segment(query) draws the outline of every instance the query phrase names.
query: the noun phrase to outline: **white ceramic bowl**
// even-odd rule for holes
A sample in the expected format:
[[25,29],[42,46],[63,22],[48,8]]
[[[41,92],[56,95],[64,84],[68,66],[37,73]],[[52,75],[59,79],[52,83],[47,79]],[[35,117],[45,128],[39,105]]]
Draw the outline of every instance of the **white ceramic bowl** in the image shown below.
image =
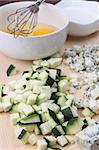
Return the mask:
[[42,4],[40,8],[38,20],[38,22],[48,23],[46,24],[52,25],[58,28],[58,30],[57,31],[47,35],[33,37],[33,36],[24,37],[20,36],[21,37],[14,38],[13,35],[1,31],[2,29],[6,28],[7,24],[8,24],[7,20],[7,16],[12,13],[15,12],[16,9],[27,6],[34,3],[32,2],[18,2],[10,4],[0,7],[0,50],[3,53],[9,56],[17,59],[30,60],[43,58],[51,55],[55,53],[61,49],[65,42],[67,36],[68,30],[68,26],[69,22],[68,17],[64,16],[61,11],[59,7],[58,9],[57,7],[50,4]]
[[86,36],[98,31],[99,29],[99,3],[94,1],[89,1],[91,2],[87,1],[78,0],[74,1],[76,0],[72,0],[66,1],[67,0],[63,0],[61,1],[56,5],[60,8],[62,8],[63,14],[67,16],[68,15],[70,23],[69,24],[69,34],[73,36]]

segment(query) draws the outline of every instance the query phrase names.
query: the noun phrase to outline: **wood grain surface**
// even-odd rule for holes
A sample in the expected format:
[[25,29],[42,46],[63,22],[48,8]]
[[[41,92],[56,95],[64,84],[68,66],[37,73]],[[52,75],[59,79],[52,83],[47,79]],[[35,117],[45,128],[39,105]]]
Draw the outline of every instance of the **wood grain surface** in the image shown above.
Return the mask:
[[[9,114],[2,113],[1,115],[0,113],[0,150],[36,150],[36,147],[35,147],[28,145],[24,145],[19,141],[16,139],[15,135],[14,128],[11,124],[9,118]],[[4,84],[13,79],[18,79],[23,70],[25,70],[31,67],[32,61],[23,61],[15,60],[4,55],[0,53],[0,83],[4,83]],[[68,39],[65,45],[65,47],[70,47],[74,45],[74,44],[79,45],[86,44],[90,44],[95,43],[93,44],[99,43],[99,32],[98,32],[86,37],[80,38],[72,37],[68,37]],[[6,75],[6,70],[10,63],[16,64],[18,70],[16,75],[10,78],[9,79]],[[69,145],[62,149],[65,150],[79,150],[76,145]],[[64,68],[65,70],[67,69],[65,68]],[[99,118],[98,116],[97,118]]]

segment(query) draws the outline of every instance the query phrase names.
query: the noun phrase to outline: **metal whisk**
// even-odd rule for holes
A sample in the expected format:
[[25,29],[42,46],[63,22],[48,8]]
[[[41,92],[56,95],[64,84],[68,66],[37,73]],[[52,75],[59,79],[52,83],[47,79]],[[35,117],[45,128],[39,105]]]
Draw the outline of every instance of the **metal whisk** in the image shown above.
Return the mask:
[[[38,18],[39,6],[45,1],[43,0],[38,0],[35,4],[27,6],[28,7],[21,8],[16,10],[16,12],[8,16],[8,20],[9,24],[7,27],[7,28],[11,34],[14,34],[14,36],[24,35],[26,36],[27,35],[31,34],[36,26],[37,26]],[[16,34],[17,32],[17,35]]]

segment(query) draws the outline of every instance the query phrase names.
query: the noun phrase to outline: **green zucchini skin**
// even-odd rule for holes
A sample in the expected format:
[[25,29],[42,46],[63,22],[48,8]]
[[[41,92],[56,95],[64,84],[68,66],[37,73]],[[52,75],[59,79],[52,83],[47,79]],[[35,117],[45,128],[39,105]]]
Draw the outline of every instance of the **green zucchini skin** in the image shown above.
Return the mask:
[[16,68],[17,67],[13,64],[11,64],[8,68],[6,73],[8,77],[12,75],[11,74]]
[[56,69],[57,71],[57,77],[60,77],[61,75],[61,69]]
[[73,119],[73,115],[71,110],[70,107],[68,107],[62,110],[62,114],[64,115],[65,121],[69,121],[72,117]]
[[57,124],[60,124],[60,122],[57,117],[55,113],[55,112],[50,109],[48,109],[49,113],[49,114]]
[[28,69],[27,71],[25,71],[21,74],[24,75],[25,73],[29,73]]
[[57,96],[57,92],[53,92],[50,99],[55,100],[56,104],[59,98],[59,96]]
[[54,135],[56,139],[57,137],[62,135],[61,132],[60,134],[58,130],[55,126],[52,130],[52,132]]
[[46,83],[48,85],[51,87],[52,87],[55,81],[55,80],[48,75],[48,77]]
[[[41,119],[39,115],[37,114],[32,114],[30,115],[26,117],[25,117],[18,122],[18,124],[27,125],[32,124],[36,124],[41,123]],[[37,120],[36,122],[36,118],[37,116]],[[35,119],[33,122],[34,117]]]
[[23,129],[18,137],[18,139],[22,139],[26,133],[27,131],[24,129]]

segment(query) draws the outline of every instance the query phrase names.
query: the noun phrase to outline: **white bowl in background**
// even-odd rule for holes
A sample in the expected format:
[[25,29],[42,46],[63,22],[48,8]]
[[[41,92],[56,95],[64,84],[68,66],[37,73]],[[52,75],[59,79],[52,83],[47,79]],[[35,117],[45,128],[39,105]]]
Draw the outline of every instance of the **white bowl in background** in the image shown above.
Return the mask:
[[75,36],[86,36],[91,34],[99,30],[99,4],[98,2],[90,1],[92,2],[87,1],[75,0],[65,1],[67,0],[62,0],[61,2],[57,4],[58,7],[62,9],[63,13],[63,14],[67,16],[68,15],[70,21],[69,28],[69,34]]
[[15,2],[17,3],[8,4],[4,6],[0,7],[0,51],[5,54],[9,56],[17,59],[28,60],[38,59],[46,57],[51,55],[55,53],[61,49],[64,44],[65,43],[68,32],[68,28],[69,22],[68,17],[64,16],[59,8],[50,4],[46,4],[46,3],[41,5],[39,13],[38,22],[41,22],[46,23],[50,25],[52,25],[58,28],[58,30],[57,31],[46,35],[38,36],[31,36],[25,37],[19,36],[21,37],[14,38],[13,35],[3,32],[2,29],[6,28],[7,24],[8,24],[7,20],[7,16],[12,13],[16,11],[16,9],[18,9],[34,3],[32,2]]

